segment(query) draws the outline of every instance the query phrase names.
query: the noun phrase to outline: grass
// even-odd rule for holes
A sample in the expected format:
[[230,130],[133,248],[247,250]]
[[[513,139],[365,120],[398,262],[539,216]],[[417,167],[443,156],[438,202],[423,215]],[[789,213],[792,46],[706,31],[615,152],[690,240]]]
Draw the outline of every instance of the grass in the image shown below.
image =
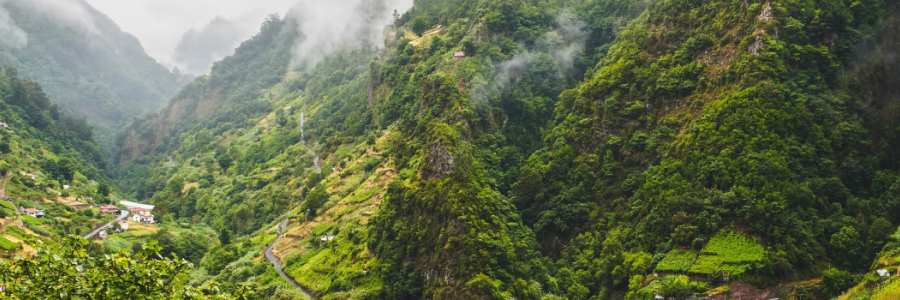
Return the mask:
[[334,220],[338,220],[339,219],[346,214],[347,214],[356,210],[359,207],[356,205],[352,205],[348,207],[337,213],[333,218]]
[[363,202],[367,200],[381,192],[381,186],[377,186],[372,188],[367,191],[361,192],[353,196],[345,198],[341,203],[347,203],[351,204]]
[[319,236],[326,233],[327,232],[334,227],[330,224],[326,223],[322,223],[317,225],[312,228],[312,235],[315,236]]
[[29,223],[36,225],[43,225],[44,223],[45,222],[41,219],[36,218],[29,215],[22,215],[22,218],[24,222]]
[[4,207],[13,211],[13,212],[16,211],[16,207],[13,204],[6,201],[0,201],[0,206]]
[[656,270],[658,272],[674,272],[683,273],[689,271],[698,257],[698,252],[694,250],[686,250],[676,249],[669,252],[658,264]]
[[0,248],[4,249],[5,250],[15,250],[20,248],[21,246],[20,244],[13,242],[9,240],[4,237],[0,236]]
[[723,230],[710,240],[706,247],[701,252],[699,257],[690,270],[690,273],[708,275],[719,275],[722,273],[729,273],[730,276],[736,276],[743,273],[752,263],[758,262],[763,260],[766,253],[762,246],[757,243],[751,238],[746,237],[738,233],[727,233]]

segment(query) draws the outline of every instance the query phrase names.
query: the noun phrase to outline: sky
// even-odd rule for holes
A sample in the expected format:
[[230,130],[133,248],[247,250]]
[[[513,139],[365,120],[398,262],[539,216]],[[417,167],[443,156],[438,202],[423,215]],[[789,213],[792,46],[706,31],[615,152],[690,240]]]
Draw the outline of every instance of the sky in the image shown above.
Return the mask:
[[192,28],[199,30],[216,18],[221,17],[233,22],[245,32],[239,32],[240,40],[245,40],[256,33],[267,15],[274,13],[284,16],[298,0],[130,0],[85,0],[116,22],[122,30],[137,37],[147,53],[161,63],[170,67],[174,65],[172,56],[182,36]]

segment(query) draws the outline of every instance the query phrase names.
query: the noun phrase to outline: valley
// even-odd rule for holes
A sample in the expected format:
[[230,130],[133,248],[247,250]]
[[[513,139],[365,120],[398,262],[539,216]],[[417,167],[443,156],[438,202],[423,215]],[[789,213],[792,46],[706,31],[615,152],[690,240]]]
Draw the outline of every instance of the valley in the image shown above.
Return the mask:
[[[182,85],[167,75],[166,104],[153,102],[111,125],[118,135],[113,144],[95,114],[61,109],[66,100],[41,88],[54,82],[28,79],[6,64],[0,78],[0,218],[0,295],[22,298],[51,298],[64,294],[80,300],[103,294],[110,299],[508,299],[531,300],[770,299],[900,299],[900,143],[899,36],[900,6],[896,1],[566,0],[415,0],[409,10],[390,13],[391,1],[363,0],[333,6],[303,2],[285,15],[269,15],[256,34],[203,74]],[[329,10],[355,20],[333,32],[312,25],[309,12]],[[0,1],[5,10],[21,12],[15,5]]]

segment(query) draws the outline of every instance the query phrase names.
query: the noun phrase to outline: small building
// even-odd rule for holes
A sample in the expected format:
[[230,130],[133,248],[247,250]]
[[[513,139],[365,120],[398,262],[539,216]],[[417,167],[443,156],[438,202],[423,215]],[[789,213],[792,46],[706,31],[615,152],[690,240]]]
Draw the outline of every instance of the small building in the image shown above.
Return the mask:
[[63,189],[66,190],[70,189],[70,185],[63,185]]
[[141,221],[141,216],[137,214],[133,214],[131,218],[133,222],[140,223]]
[[24,227],[24,223],[22,222],[15,222],[15,224],[16,226],[21,228]]
[[149,215],[147,216],[141,216],[140,219],[141,219],[141,223],[151,224],[155,224],[155,221],[153,215]]
[[458,60],[466,57],[465,52],[461,51],[454,54],[454,58]]
[[140,207],[134,207],[130,209],[130,212],[133,214],[141,216],[151,216],[151,210],[149,209],[144,208]]
[[106,239],[108,236],[107,232],[104,230],[100,230],[95,236],[96,239]]
[[890,277],[890,272],[885,269],[881,269],[876,271],[880,277]]
[[438,25],[436,26],[438,27],[434,28],[438,30],[443,28],[443,26],[442,25]]
[[103,205],[102,207],[101,205],[100,212],[102,214],[116,214],[119,210],[116,206],[112,205]]
[[44,216],[45,215],[45,211],[43,210],[39,210],[32,208],[27,208],[29,209],[25,209],[26,214],[36,218],[40,218]]
[[4,122],[0,122],[0,127],[4,128],[8,128],[9,126],[8,124]]
[[129,227],[129,224],[127,222],[123,221],[119,221],[118,223],[122,231],[127,231]]

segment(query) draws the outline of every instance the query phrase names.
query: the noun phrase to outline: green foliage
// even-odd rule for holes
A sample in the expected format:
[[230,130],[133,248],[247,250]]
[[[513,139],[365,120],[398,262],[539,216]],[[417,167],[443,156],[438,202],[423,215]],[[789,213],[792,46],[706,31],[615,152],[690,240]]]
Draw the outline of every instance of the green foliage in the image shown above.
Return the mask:
[[16,250],[22,248],[21,244],[15,243],[3,237],[0,237],[0,248],[1,248],[8,251]]
[[377,186],[365,191],[360,192],[355,195],[346,198],[341,201],[341,203],[350,203],[348,204],[359,203],[365,201],[373,197],[381,192],[381,187]]
[[698,256],[698,252],[693,250],[683,250],[675,249],[666,254],[666,256],[657,265],[655,270],[658,272],[670,272],[687,273],[692,267]]
[[417,35],[421,37],[423,33],[429,29],[429,26],[426,21],[424,17],[420,16],[413,18],[410,22],[410,29]]
[[90,257],[85,249],[88,241],[76,238],[68,238],[64,248],[57,250],[40,250],[34,257],[1,262],[0,280],[6,288],[2,293],[5,297],[28,298],[38,298],[55,297],[62,295],[72,299],[92,299],[98,295],[103,295],[107,299],[131,299],[135,294],[147,299],[237,299],[242,297],[240,293],[235,295],[220,292],[215,282],[207,282],[197,286],[186,286],[182,284],[175,284],[177,278],[184,275],[191,266],[189,262],[179,259],[163,259],[158,256],[159,247],[152,242],[147,245],[134,257],[130,257],[121,252],[100,257]]
[[40,225],[44,224],[44,220],[42,219],[33,217],[29,215],[22,215],[22,219],[24,222],[25,223],[30,223],[36,225]]
[[690,272],[696,274],[701,274],[709,276],[716,276],[726,273],[734,277],[738,276],[746,271],[748,267],[763,260],[766,255],[766,251],[757,243],[753,239],[734,232],[727,232],[723,230],[713,237],[702,251],[695,264],[690,268]]
[[835,259],[834,264],[843,269],[857,269],[867,263],[860,258],[863,258],[862,253],[864,245],[859,233],[852,227],[842,227],[839,232],[838,232],[831,236],[830,244],[833,250]]
[[839,270],[839,269],[832,268],[823,272],[822,280],[819,282],[820,289],[826,297],[831,298],[841,295],[845,290],[853,286],[853,279],[848,271]]

